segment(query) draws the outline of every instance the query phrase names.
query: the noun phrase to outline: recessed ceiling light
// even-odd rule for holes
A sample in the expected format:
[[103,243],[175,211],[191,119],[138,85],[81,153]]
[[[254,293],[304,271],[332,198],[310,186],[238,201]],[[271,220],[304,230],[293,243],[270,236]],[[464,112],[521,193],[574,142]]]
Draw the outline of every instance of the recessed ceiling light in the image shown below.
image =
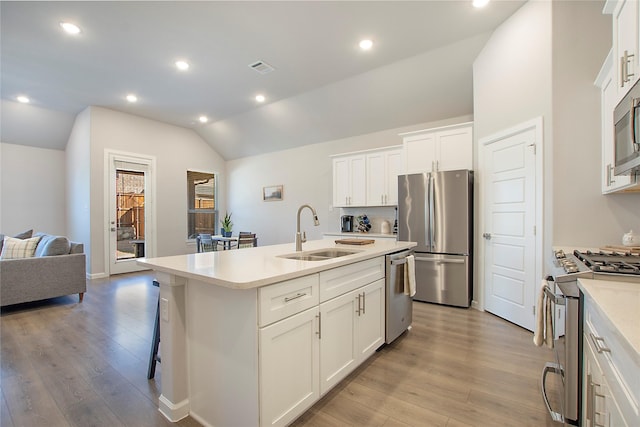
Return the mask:
[[266,99],[264,95],[259,94],[255,96],[255,100],[260,103],[264,102]]
[[372,40],[366,39],[360,41],[359,45],[362,50],[369,50],[372,48],[373,44]]
[[63,30],[69,34],[74,34],[72,35],[78,34],[82,31],[80,29],[77,25],[67,22],[60,22],[60,26],[64,29]]
[[485,6],[489,3],[490,0],[473,0],[472,5],[477,8],[481,8]]
[[202,123],[207,123],[209,119],[207,118],[209,117],[207,117],[203,115],[204,116],[200,116],[198,120]]
[[126,97],[126,100],[131,103],[133,103],[137,102],[138,99],[136,95],[132,94],[128,94]]
[[178,61],[176,61],[175,64],[178,69],[182,71],[188,70],[190,66],[186,61],[180,60]]
[[30,100],[27,96],[21,95],[16,97],[16,100],[21,103],[29,103],[30,101]]

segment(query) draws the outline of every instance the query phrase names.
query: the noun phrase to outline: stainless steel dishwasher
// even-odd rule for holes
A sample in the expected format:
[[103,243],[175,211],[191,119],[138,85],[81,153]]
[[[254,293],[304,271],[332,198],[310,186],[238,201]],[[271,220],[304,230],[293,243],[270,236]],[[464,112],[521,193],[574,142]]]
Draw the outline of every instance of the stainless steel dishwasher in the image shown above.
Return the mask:
[[412,250],[408,250],[391,254],[386,256],[386,319],[385,343],[389,344],[393,341],[409,328],[412,322],[412,298],[404,293],[405,285],[405,270],[407,267],[407,256],[412,254]]

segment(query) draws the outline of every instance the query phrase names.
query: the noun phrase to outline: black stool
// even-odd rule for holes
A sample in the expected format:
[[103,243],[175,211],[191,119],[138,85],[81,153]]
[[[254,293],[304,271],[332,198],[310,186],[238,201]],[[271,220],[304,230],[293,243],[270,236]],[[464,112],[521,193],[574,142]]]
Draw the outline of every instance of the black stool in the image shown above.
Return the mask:
[[[154,330],[154,335],[149,360],[149,364],[147,378],[149,379],[153,379],[155,375],[156,364],[161,362],[160,355],[159,357],[158,352],[160,341],[160,323],[159,325],[160,317],[160,295],[159,293],[155,319]],[[153,284],[154,286],[159,287],[159,282],[154,279]]]

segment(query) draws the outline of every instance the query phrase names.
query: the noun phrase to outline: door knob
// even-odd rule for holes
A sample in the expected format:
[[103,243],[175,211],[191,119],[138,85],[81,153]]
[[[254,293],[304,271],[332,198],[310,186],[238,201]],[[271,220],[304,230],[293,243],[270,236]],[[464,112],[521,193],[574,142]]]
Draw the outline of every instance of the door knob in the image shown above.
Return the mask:
[[116,230],[113,226],[110,230],[111,232],[115,232]]
[[482,237],[483,235],[483,239],[484,238],[488,240],[492,239],[491,238],[491,233],[483,233]]

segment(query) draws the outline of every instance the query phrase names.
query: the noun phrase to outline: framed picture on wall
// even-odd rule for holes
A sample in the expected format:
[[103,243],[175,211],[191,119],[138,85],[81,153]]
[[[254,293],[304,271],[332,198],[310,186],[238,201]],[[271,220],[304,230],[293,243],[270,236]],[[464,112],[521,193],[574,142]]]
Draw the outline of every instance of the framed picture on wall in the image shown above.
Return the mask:
[[263,187],[263,201],[282,201],[283,197],[283,185],[275,185],[273,186],[269,186]]

